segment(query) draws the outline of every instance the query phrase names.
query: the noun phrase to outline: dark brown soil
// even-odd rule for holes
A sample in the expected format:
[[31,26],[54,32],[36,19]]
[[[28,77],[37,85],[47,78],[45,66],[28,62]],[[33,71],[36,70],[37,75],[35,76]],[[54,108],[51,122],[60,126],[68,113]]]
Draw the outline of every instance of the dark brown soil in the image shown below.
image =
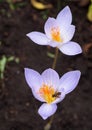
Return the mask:
[[61,5],[57,6],[57,0],[49,0],[49,4],[51,1],[54,7],[52,9],[42,10],[38,10],[32,7],[29,1],[21,0],[21,2],[15,4],[17,5],[24,2],[24,5],[18,7],[14,10],[10,9],[6,1],[3,0],[0,4],[0,44],[1,42],[0,49],[0,59],[4,55],[8,56],[6,57],[13,56],[18,57],[20,61],[18,64],[14,61],[7,63],[4,74],[4,80],[0,84],[0,130],[43,130],[49,119],[45,121],[38,115],[37,111],[41,103],[34,98],[29,87],[28,86],[25,80],[24,73],[24,68],[27,67],[34,69],[41,73],[43,71],[47,68],[52,67],[53,59],[47,56],[47,52],[53,52],[56,50],[53,48],[49,48],[45,46],[40,46],[32,42],[26,35],[28,33],[32,31],[43,31],[44,24],[46,20],[49,16],[55,17],[60,10],[67,5],[69,5],[71,9],[73,16],[73,24],[76,25],[76,32],[74,36],[73,40],[77,42],[81,45],[83,49],[83,53],[79,55],[70,57],[60,53],[58,59],[56,67],[56,71],[62,76],[66,72],[73,69],[74,70],[79,69],[82,73],[82,75],[79,83],[77,87],[73,92],[66,96],[66,97],[62,102],[58,104],[58,109],[55,115],[52,125],[51,130],[92,130],[92,48],[89,48],[85,54],[85,48],[86,50],[90,42],[92,44],[92,23],[88,21],[86,17],[88,6],[80,7],[77,2],[73,1],[68,1],[68,0],[61,2]]

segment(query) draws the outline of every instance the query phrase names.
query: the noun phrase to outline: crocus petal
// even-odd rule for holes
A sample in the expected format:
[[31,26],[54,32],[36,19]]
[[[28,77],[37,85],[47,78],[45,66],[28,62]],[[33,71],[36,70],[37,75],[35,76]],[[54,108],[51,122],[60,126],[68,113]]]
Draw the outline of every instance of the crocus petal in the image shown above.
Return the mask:
[[[39,86],[41,86],[42,83],[41,76],[38,72],[32,69],[25,68],[25,73],[24,74],[25,74],[25,78],[30,88],[36,87],[36,89],[39,89]],[[36,87],[36,86],[38,86]],[[37,88],[38,87],[38,88]]]
[[66,94],[67,94],[74,90],[78,83],[80,78],[81,72],[77,70],[76,71],[72,71],[68,72],[67,73],[63,75],[63,78],[62,76],[60,80],[59,91],[63,91],[61,90],[64,89],[63,92],[64,90]]
[[63,43],[67,43],[68,42],[73,38],[75,31],[75,26],[73,25],[69,25],[67,29],[63,27],[62,26],[61,32],[61,36],[63,40]]
[[29,86],[30,87],[35,98],[41,101],[44,101],[40,96],[38,93],[39,89],[42,85],[42,81],[41,76],[39,73],[34,70],[26,68],[25,69],[25,78]]
[[61,10],[59,14],[57,16],[56,20],[58,21],[59,25],[66,28],[70,23],[71,25],[72,20],[72,16],[71,11],[69,7],[70,6],[66,6],[63,10]]
[[50,86],[52,86],[56,89],[57,89],[59,81],[59,77],[58,73],[54,70],[49,68],[50,69],[45,70],[42,74],[42,78],[44,83]]
[[28,33],[27,35],[31,40],[37,44],[42,45],[48,45],[50,40],[49,40],[45,34],[43,33],[37,32],[33,31],[35,32]]
[[32,88],[32,93],[34,97],[38,100],[42,102],[46,102],[45,101],[40,94],[39,91],[35,91],[37,90]]
[[[60,46],[59,45],[60,43],[54,41],[50,41],[49,44],[49,46],[54,47]],[[62,44],[62,43],[61,42],[61,44]]]
[[38,111],[39,115],[45,120],[56,112],[57,108],[57,105],[55,104],[49,104],[43,103],[45,104],[42,104]]
[[59,48],[61,52],[65,53],[64,54],[72,56],[72,55],[76,55],[82,53],[82,50],[79,44],[75,42],[71,42],[73,41],[69,42],[65,44],[62,45],[61,48]]
[[51,28],[59,26],[58,25],[56,19],[54,18],[49,17],[46,22],[44,26],[45,34],[46,32],[47,37],[51,39]]

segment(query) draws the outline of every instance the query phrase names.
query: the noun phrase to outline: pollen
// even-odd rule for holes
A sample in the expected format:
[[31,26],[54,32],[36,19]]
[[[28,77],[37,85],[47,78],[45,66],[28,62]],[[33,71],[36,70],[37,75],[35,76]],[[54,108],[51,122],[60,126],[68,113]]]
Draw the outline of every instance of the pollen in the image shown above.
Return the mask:
[[57,42],[62,42],[64,40],[61,38],[60,31],[59,27],[53,27],[51,28],[51,32],[52,40],[53,40]]
[[44,100],[49,104],[53,102],[56,98],[51,95],[54,95],[55,91],[53,87],[51,86],[50,86],[43,84],[39,91],[39,93]]

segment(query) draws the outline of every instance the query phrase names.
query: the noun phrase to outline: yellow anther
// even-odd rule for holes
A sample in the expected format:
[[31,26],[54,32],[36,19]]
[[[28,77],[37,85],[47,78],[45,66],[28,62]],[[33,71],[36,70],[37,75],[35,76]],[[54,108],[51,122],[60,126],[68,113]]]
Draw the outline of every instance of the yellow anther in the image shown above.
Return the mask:
[[51,28],[51,32],[52,40],[53,40],[57,42],[62,42],[63,41],[60,34],[60,31],[59,27],[53,27]]
[[40,94],[44,99],[47,103],[49,103],[53,102],[56,98],[56,97],[51,96],[54,95],[55,91],[53,87],[51,86],[50,86],[43,84],[39,91]]

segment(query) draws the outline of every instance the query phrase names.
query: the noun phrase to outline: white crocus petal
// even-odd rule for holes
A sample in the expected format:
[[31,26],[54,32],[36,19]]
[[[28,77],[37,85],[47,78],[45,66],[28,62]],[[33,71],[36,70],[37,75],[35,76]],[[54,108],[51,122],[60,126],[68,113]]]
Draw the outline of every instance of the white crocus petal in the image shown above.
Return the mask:
[[44,33],[37,32],[33,31],[35,32],[28,33],[27,35],[31,40],[37,44],[42,45],[48,45],[50,41]]
[[65,43],[69,41],[73,38],[75,31],[75,26],[73,25],[68,25],[70,26],[66,29],[67,28],[62,27],[61,32],[61,36],[63,40],[63,43]]
[[63,10],[61,10],[59,14],[57,16],[56,20],[58,21],[59,25],[66,28],[67,27],[69,26],[67,25],[70,25],[72,21],[72,16],[71,11],[69,7],[70,6],[66,6]]
[[71,42],[73,41],[69,42],[65,44],[62,45],[61,48],[59,48],[61,52],[65,53],[64,54],[72,56],[78,54],[82,53],[82,50],[79,44],[75,42]]
[[[49,46],[54,47],[55,47],[59,46],[60,43],[54,41],[50,41]],[[62,44],[62,43],[61,42],[61,44]]]
[[58,27],[58,25],[56,19],[54,18],[49,17],[46,22],[44,26],[44,30],[47,36],[47,37],[51,39],[51,29],[54,27]]
[[58,73],[54,70],[50,68],[48,69],[46,69],[42,74],[43,83],[50,86],[55,87],[53,88],[57,89],[59,81],[59,77]]
[[38,111],[39,115],[45,120],[56,112],[57,108],[57,105],[55,104],[49,104],[43,103],[45,104],[42,104]]
[[59,91],[61,91],[63,88],[66,94],[67,94],[74,90],[78,83],[80,78],[81,72],[77,70],[76,71],[72,71],[68,72],[61,77],[60,81],[59,85],[60,83],[59,87]]
[[46,102],[45,101],[41,96],[39,92],[40,91],[35,91],[37,90],[32,88],[32,93],[34,97],[38,100],[42,102]]
[[37,72],[36,71],[31,69],[25,68],[25,72],[24,75],[25,73],[25,78],[29,86],[32,90],[32,92],[35,98],[41,101],[44,101],[40,96],[38,93],[39,89],[42,84],[42,82],[41,75]]
[[[41,75],[36,71],[32,69],[25,68],[25,73],[24,74],[25,74],[25,78],[29,86],[30,86],[30,88],[35,88],[36,87],[37,90],[38,90],[42,83]],[[37,86],[37,87],[36,86]]]

